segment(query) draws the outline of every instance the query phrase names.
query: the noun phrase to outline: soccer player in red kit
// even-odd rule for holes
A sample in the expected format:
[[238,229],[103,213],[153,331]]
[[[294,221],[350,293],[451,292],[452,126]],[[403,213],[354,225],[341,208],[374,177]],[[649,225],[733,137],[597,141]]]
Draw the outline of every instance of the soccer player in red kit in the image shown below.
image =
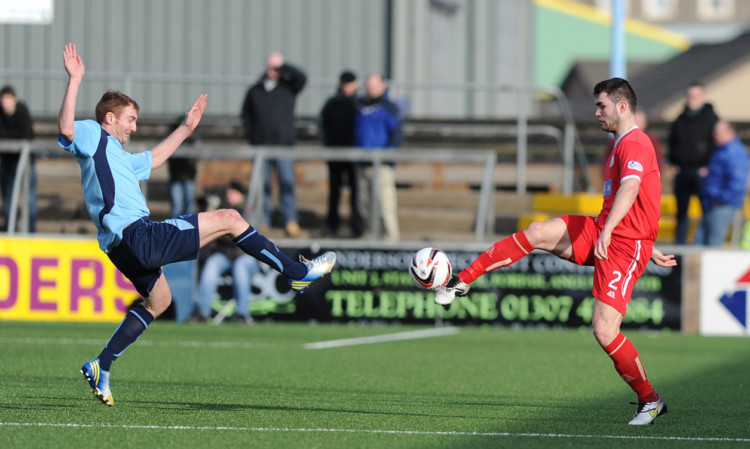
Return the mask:
[[648,136],[636,126],[634,115],[637,103],[635,92],[625,79],[613,78],[598,83],[594,89],[596,116],[604,132],[614,133],[615,147],[605,169],[602,209],[598,217],[570,215],[533,223],[527,228],[495,243],[435,294],[435,303],[449,305],[456,296],[465,296],[469,290],[469,284],[485,273],[510,265],[536,249],[544,250],[577,264],[594,266],[593,295],[596,299],[592,319],[593,335],[611,359],[618,374],[638,395],[638,409],[629,425],[650,424],[659,416],[667,413],[667,404],[652,387],[635,346],[619,331],[634,285],[644,271],[649,259],[661,266],[676,266],[674,255],[665,255],[653,247],[658,231],[661,196],[660,175],[654,149]]

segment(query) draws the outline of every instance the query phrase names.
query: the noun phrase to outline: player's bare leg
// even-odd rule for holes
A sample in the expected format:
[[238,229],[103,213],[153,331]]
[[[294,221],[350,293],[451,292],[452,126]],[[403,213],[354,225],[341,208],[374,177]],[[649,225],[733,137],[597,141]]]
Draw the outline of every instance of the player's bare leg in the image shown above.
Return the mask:
[[228,234],[233,237],[237,237],[243,232],[247,230],[250,226],[239,213],[239,212],[233,209],[221,209],[213,211],[198,213],[198,220],[200,236],[200,244],[201,248],[220,237]]
[[162,273],[156,282],[149,297],[145,298],[145,308],[156,318],[165,312],[171,303],[172,299],[171,291],[165,276]]

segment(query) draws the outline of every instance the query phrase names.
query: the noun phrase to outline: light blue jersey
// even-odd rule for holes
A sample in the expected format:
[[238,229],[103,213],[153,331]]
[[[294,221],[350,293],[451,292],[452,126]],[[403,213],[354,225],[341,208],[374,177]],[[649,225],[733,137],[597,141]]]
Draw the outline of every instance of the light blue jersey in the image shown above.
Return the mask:
[[75,136],[72,142],[60,134],[57,143],[75,156],[81,168],[81,183],[88,212],[98,231],[97,235],[100,248],[107,254],[120,243],[124,227],[143,217],[150,215],[145,198],[140,190],[139,181],[148,179],[151,173],[152,157],[151,151],[140,153],[130,153],[125,151],[119,141],[112,137],[94,120],[75,121]]

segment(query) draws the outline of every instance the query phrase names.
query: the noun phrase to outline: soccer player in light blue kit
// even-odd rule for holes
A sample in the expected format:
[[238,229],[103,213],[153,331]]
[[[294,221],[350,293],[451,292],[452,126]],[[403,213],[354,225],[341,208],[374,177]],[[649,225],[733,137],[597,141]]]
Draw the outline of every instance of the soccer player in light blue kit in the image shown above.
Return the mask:
[[206,107],[207,94],[201,95],[187,112],[184,122],[163,141],[151,150],[138,154],[126,152],[122,147],[136,129],[139,108],[136,102],[120,92],[107,91],[96,106],[96,120],[75,121],[75,104],[85,68],[74,44],[68,43],[63,51],[64,65],[69,78],[58,120],[60,146],[74,155],[81,166],[81,182],[88,211],[97,228],[99,245],[113,263],[133,284],[145,301],[127,313],[99,356],[84,364],[81,370],[89,384],[93,395],[106,405],[114,405],[109,382],[109,371],[112,363],[130,345],[135,342],[152,321],[166,310],[171,301],[170,289],[161,269],[162,265],[196,258],[199,248],[228,233],[242,250],[287,276],[293,289],[302,292],[312,282],[330,272],[335,264],[335,252],[327,252],[309,261],[300,257],[301,262],[293,261],[246,222],[236,210],[226,209],[187,215],[161,222],[151,222],[145,198],[139,188],[139,181],[148,179],[152,170],[163,164],[196,128]]

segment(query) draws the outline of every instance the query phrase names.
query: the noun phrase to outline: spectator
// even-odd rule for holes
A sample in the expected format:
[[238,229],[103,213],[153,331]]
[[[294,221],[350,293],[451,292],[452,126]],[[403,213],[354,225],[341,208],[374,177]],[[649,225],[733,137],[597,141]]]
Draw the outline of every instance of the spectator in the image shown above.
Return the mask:
[[748,173],[750,162],[746,148],[737,136],[733,125],[724,120],[719,120],[714,127],[714,140],[717,146],[708,164],[708,173],[703,182],[701,200],[703,214],[699,228],[696,232],[695,244],[718,247],[724,244],[731,223],[738,209],[744,203]]
[[[246,95],[242,110],[242,118],[246,135],[251,145],[273,145],[290,146],[294,145],[296,134],[294,115],[296,98],[306,84],[306,75],[302,70],[284,62],[283,56],[278,53],[271,53],[267,60],[266,71],[255,84],[251,86]],[[297,237],[301,231],[298,222],[296,198],[294,192],[295,184],[294,160],[282,158],[266,160],[264,168],[264,181],[263,226],[270,226],[273,207],[271,203],[271,177],[272,165],[275,166],[280,188],[280,206],[286,232],[291,237]]]
[[[349,71],[341,73],[337,92],[327,100],[319,116],[319,136],[324,145],[332,147],[354,147],[354,123],[357,112],[356,92],[358,87],[358,82],[355,74]],[[339,205],[342,187],[345,180],[350,189],[351,228],[354,238],[362,236],[364,232],[364,226],[358,203],[358,164],[351,162],[330,160],[328,164],[329,172],[329,191],[328,210],[326,224],[326,235],[337,235],[339,228]]]
[[[370,150],[393,150],[402,144],[402,127],[401,118],[397,106],[388,99],[387,86],[380,74],[372,74],[367,78],[366,89],[366,96],[361,100],[356,117],[354,137],[355,145]],[[400,237],[397,213],[397,206],[395,172],[395,164],[391,162],[381,165],[379,189],[381,215],[384,223],[385,233],[385,239],[396,242]],[[372,185],[373,167],[366,164],[363,171],[361,192],[369,192]],[[369,205],[371,195],[363,195],[361,204]],[[369,206],[365,210],[370,211]]]
[[[0,139],[34,139],[33,123],[27,106],[19,100],[13,87],[6,85],[0,89]],[[20,154],[1,153],[0,158],[0,190],[2,190],[4,226],[8,228],[12,195],[17,168],[20,158]],[[32,155],[29,160],[29,189],[27,197],[27,203],[29,214],[29,232],[35,232],[37,215],[36,185],[35,159]]]
[[[195,209],[195,179],[197,172],[197,164],[195,158],[176,156],[168,159],[169,184],[170,206],[171,204],[170,217],[176,217],[194,213]],[[173,131],[179,127],[185,119],[184,115],[179,116],[170,131]],[[196,140],[193,135],[184,141],[189,144],[195,144]]]
[[707,103],[703,84],[699,82],[692,82],[686,90],[686,104],[684,110],[671,125],[669,137],[669,148],[668,161],[675,167],[674,192],[677,204],[677,223],[675,231],[675,244],[685,244],[687,240],[688,226],[688,210],[690,199],[693,195],[700,196],[702,181],[707,172],[706,166],[714,148],[712,133],[718,118],[711,104]]
[[[246,254],[234,244],[227,235],[209,244],[206,249],[209,254],[202,267],[197,292],[196,309],[189,319],[190,322],[205,322],[210,318],[212,301],[217,291],[220,279],[223,273],[230,269],[233,282],[234,299],[237,303],[236,313],[229,318],[231,322],[254,325],[249,309],[252,277],[261,270],[256,259]],[[235,181],[226,186],[224,193],[224,200],[220,208],[232,208],[244,215],[246,202],[243,186]]]

